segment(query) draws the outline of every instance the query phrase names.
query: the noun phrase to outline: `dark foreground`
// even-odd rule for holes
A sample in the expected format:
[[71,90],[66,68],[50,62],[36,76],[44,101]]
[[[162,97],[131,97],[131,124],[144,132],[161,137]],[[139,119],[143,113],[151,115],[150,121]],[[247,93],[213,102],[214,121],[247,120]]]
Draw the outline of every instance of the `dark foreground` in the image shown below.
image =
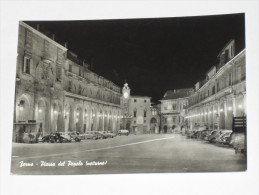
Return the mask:
[[241,154],[235,154],[233,149],[225,146],[213,145],[203,141],[190,139],[178,134],[166,134],[162,135],[140,135],[118,136],[114,138],[99,140],[84,140],[78,143],[53,143],[23,144],[13,143],[11,174],[42,175],[53,175],[102,174],[133,173],[157,173],[190,172],[225,172],[242,171],[246,170],[246,158]]

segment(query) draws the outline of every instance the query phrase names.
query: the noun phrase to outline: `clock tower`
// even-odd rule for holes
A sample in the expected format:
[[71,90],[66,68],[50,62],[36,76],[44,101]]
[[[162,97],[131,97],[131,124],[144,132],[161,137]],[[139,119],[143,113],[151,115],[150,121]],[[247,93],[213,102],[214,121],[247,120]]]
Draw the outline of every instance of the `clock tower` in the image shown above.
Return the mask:
[[130,88],[129,88],[127,83],[125,83],[123,88],[122,91],[123,97],[124,99],[128,99],[130,96]]
[[121,105],[122,109],[123,118],[122,119],[123,124],[122,125],[124,129],[126,129],[130,130],[130,127],[131,117],[129,113],[130,94],[130,89],[127,83],[125,83],[122,89]]

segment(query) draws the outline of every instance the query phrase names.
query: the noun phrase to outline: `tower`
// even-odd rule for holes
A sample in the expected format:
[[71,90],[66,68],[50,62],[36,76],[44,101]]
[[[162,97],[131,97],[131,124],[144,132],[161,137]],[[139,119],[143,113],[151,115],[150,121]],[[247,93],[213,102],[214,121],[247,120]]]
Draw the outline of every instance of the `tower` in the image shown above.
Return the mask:
[[123,88],[122,91],[123,97],[124,99],[128,99],[130,96],[130,88],[129,88],[127,83],[125,83]]
[[130,89],[127,83],[125,83],[122,89],[122,94],[123,94],[121,98],[121,104],[123,117],[122,120],[123,124],[122,125],[124,129],[130,130],[130,124],[131,120],[130,120],[131,118],[129,114],[129,110],[130,94]]

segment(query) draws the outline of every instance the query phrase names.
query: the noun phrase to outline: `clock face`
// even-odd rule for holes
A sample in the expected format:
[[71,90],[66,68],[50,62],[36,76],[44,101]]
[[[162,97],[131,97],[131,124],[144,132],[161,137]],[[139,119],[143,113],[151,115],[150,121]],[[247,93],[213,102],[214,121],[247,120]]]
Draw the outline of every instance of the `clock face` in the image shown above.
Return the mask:
[[127,98],[129,96],[128,92],[124,92],[123,96],[124,94],[124,98]]

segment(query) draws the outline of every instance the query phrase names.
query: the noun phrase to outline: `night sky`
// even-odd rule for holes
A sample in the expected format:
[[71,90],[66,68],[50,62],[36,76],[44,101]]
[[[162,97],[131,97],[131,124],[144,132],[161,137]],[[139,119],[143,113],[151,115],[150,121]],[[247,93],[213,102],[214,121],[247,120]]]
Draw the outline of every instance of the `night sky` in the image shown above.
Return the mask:
[[205,75],[212,66],[218,63],[217,56],[221,50],[231,39],[235,39],[236,43],[236,54],[245,48],[245,14],[231,14],[229,15],[186,17],[143,19],[99,20],[71,21],[27,21],[25,22],[35,28],[38,23],[40,26],[40,31],[47,35],[51,36],[55,33],[55,40],[61,44],[68,43],[68,49],[79,55],[79,59],[84,59],[90,64],[92,64],[91,70],[104,77],[112,81],[121,88],[126,80],[130,87],[132,95],[142,95],[152,97],[152,102],[158,102],[167,90],[193,87],[197,81],[205,79]]

